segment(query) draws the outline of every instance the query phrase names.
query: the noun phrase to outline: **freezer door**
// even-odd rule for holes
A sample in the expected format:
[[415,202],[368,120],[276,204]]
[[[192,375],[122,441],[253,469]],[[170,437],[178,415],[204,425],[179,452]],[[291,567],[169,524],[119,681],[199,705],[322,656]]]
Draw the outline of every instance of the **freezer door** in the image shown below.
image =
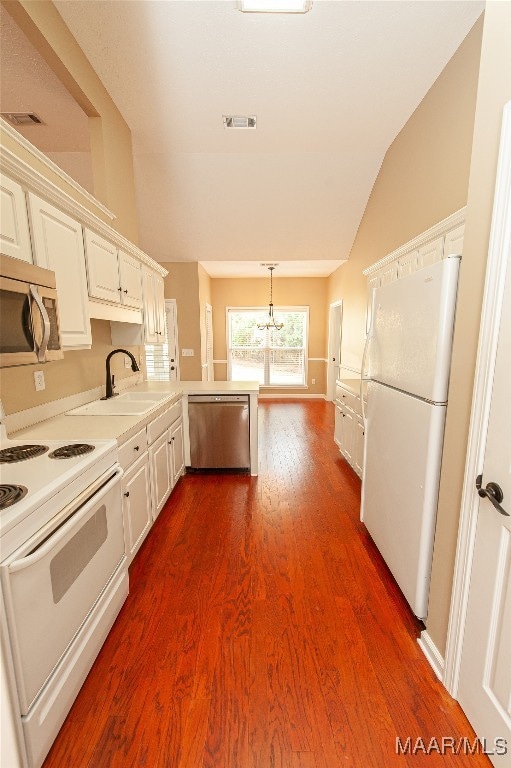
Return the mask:
[[370,378],[433,402],[444,403],[447,398],[459,265],[460,257],[450,257],[375,290],[373,295],[372,320],[368,346],[368,373]]
[[435,525],[446,406],[430,405],[416,398],[371,381],[368,386],[367,420],[363,478],[361,518],[416,616],[422,619],[426,617]]

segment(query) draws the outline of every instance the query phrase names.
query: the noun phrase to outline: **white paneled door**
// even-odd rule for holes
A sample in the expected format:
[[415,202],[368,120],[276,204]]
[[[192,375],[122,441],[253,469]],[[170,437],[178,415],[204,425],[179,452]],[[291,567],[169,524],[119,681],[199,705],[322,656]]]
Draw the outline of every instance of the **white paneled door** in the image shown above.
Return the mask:
[[[509,766],[511,759],[511,440],[511,410],[509,401],[511,374],[511,258],[508,245],[507,271],[494,378],[487,440],[481,482],[482,492],[497,495],[496,506],[488,496],[480,499],[464,641],[458,699],[477,732],[485,737],[491,750],[496,753],[491,757],[495,765]],[[507,744],[507,754],[504,753],[504,740]],[[502,496],[492,483],[501,488]]]

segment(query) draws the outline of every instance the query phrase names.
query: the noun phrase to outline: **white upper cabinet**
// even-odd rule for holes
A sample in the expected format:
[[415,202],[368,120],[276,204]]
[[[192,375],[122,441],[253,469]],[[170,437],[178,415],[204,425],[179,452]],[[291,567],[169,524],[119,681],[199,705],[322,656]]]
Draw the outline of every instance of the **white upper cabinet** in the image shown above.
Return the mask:
[[143,277],[144,320],[145,339],[145,343],[156,344],[166,342],[165,302],[164,301],[164,282],[162,277],[157,273],[150,269],[143,267]]
[[119,271],[120,285],[122,289],[122,302],[124,305],[141,309],[143,305],[142,288],[141,263],[136,259],[120,250],[118,254],[119,264]]
[[85,239],[89,288],[89,295],[93,298],[140,309],[142,305],[141,265],[139,261],[120,250],[109,241],[86,228]]
[[64,348],[91,347],[92,340],[88,303],[87,283],[82,228],[80,223],[32,193],[28,193],[28,198],[33,240],[34,263],[55,272],[59,304],[59,314],[61,335]]
[[462,224],[446,234],[445,237],[443,258],[447,258],[451,255],[461,255],[463,252],[464,232],[465,226],[466,225]]
[[418,249],[418,256],[417,263],[418,269],[429,266],[442,260],[443,257],[444,237],[442,236],[426,244]]
[[3,254],[31,263],[33,261],[25,196],[23,189],[20,185],[3,174],[0,179],[0,249]]

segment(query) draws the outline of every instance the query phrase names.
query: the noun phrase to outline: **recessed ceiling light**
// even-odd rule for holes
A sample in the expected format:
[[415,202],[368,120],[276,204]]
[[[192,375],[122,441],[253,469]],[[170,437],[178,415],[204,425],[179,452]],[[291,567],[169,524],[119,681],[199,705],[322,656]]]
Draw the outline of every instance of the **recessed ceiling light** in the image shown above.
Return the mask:
[[312,0],[239,0],[239,10],[246,12],[262,12],[285,13],[306,13],[312,8]]

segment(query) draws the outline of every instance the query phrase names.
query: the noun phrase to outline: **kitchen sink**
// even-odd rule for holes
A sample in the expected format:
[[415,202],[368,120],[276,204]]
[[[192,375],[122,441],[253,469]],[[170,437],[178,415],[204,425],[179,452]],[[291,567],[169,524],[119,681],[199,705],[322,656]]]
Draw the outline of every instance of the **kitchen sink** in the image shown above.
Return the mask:
[[154,392],[140,392],[127,392],[119,395],[115,400],[122,401],[151,401],[156,402],[165,399],[169,396],[168,393]]
[[150,400],[127,400],[121,396],[112,399],[94,401],[67,412],[67,415],[75,416],[112,415],[143,415],[153,409],[154,409],[158,401],[154,398]]

